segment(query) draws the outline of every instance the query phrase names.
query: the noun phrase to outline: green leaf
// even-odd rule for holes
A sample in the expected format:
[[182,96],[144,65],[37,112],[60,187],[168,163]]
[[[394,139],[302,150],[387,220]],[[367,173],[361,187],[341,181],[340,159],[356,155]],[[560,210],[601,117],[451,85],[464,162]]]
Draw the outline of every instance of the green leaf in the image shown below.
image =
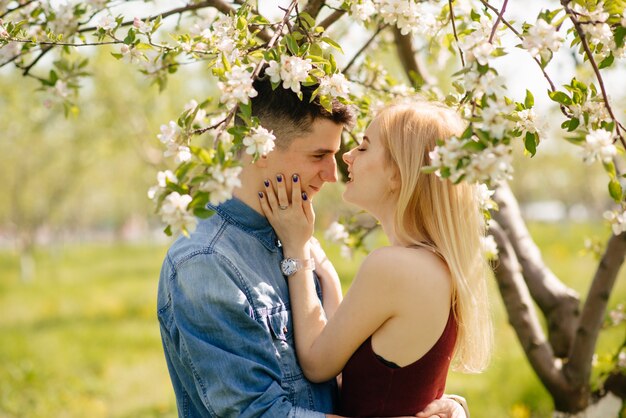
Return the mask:
[[573,131],[579,126],[580,122],[581,121],[577,118],[573,118],[569,121],[568,132],[572,132]]
[[208,218],[214,215],[215,213],[214,211],[203,207],[198,207],[193,209],[193,212],[196,217],[204,219]]
[[606,58],[601,61],[599,65],[599,69],[602,69],[608,67],[612,65],[614,61],[614,58],[613,53],[610,53]]
[[297,55],[298,50],[299,48],[296,41],[295,40],[292,35],[286,35],[284,38],[288,48],[292,55]]
[[613,162],[612,161],[608,163],[604,163],[603,161],[603,165],[605,170],[609,175],[611,179],[614,179],[616,176],[616,168]]
[[307,25],[304,27],[307,29],[314,27],[316,23],[309,13],[305,12],[300,12],[299,15],[300,19],[304,21]]
[[536,153],[537,139],[536,134],[531,133],[527,131],[525,138],[525,148],[531,155],[531,157],[535,155]]
[[611,179],[608,185],[609,193],[611,197],[616,201],[614,202],[620,203],[622,198],[622,189],[621,185],[618,180],[614,179]]
[[172,232],[171,227],[169,224],[164,230],[163,232],[168,236],[172,236]]
[[571,98],[564,93],[560,91],[549,91],[548,94],[551,99],[556,102],[565,105],[570,105],[573,103],[572,102]]
[[339,44],[335,41],[329,37],[324,37],[320,39],[322,40],[321,41],[326,43],[329,45],[342,53],[343,53],[343,50]]
[[524,104],[527,109],[533,107],[534,105],[534,98],[531,92],[527,88],[526,93]]

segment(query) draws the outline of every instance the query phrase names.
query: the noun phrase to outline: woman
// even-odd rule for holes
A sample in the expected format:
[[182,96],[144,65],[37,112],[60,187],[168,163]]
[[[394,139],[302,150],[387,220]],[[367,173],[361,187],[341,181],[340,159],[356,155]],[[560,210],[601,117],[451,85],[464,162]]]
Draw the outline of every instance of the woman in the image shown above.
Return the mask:
[[349,177],[343,197],[347,201],[364,209],[378,219],[391,245],[374,251],[365,259],[341,305],[336,274],[328,262],[315,267],[325,293],[338,296],[325,296],[323,310],[318,301],[310,262],[314,216],[310,200],[301,191],[297,174],[292,176],[291,204],[288,199],[284,182],[270,183],[260,195],[262,209],[282,242],[284,257],[288,260],[283,272],[288,275],[297,354],[304,373],[312,381],[324,381],[342,373],[340,413],[347,416],[381,416],[414,415],[443,394],[448,368],[454,356],[457,368],[468,371],[481,371],[489,358],[491,338],[486,292],[486,264],[482,256],[480,238],[484,230],[475,193],[475,187],[464,183],[457,185],[421,170],[430,163],[429,155],[438,140],[444,140],[463,131],[461,119],[448,109],[431,103],[394,104],[382,110],[369,125],[361,145],[342,156],[348,167]]

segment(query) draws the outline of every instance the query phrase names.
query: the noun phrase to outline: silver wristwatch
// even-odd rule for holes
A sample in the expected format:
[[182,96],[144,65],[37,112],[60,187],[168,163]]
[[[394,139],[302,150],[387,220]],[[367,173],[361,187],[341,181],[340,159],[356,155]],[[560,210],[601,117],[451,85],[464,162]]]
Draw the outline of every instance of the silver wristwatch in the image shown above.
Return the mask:
[[282,260],[280,265],[282,273],[286,276],[290,276],[298,271],[302,269],[309,269],[313,270],[315,268],[315,264],[313,258],[309,259],[303,260],[291,258],[287,258]]

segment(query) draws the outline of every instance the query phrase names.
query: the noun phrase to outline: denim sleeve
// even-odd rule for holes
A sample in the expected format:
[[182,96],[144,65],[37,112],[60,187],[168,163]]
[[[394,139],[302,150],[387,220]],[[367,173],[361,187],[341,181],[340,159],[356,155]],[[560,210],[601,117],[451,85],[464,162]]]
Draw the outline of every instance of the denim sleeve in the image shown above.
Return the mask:
[[254,319],[253,311],[247,295],[248,290],[237,269],[226,259],[217,254],[201,254],[188,259],[179,266],[171,291],[173,319],[172,329],[177,353],[185,370],[183,374],[194,377],[185,383],[187,392],[196,392],[210,416],[269,417],[325,417],[321,413],[300,409],[291,404],[284,389],[280,385],[281,371],[270,334],[261,323]]

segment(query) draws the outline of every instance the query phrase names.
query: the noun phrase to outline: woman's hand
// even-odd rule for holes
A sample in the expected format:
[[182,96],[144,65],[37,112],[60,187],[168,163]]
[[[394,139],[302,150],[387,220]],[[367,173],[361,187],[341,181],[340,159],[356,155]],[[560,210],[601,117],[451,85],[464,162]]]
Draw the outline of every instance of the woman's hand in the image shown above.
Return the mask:
[[[301,253],[303,249],[308,247],[308,243],[313,234],[315,215],[311,203],[306,193],[301,191],[300,177],[294,173],[289,179],[280,173],[276,177],[276,191],[271,181],[265,179],[264,186],[265,192],[259,192],[260,204],[264,214],[270,222],[282,244],[285,256],[290,256]],[[289,201],[286,184],[289,180],[291,187],[291,204]]]

